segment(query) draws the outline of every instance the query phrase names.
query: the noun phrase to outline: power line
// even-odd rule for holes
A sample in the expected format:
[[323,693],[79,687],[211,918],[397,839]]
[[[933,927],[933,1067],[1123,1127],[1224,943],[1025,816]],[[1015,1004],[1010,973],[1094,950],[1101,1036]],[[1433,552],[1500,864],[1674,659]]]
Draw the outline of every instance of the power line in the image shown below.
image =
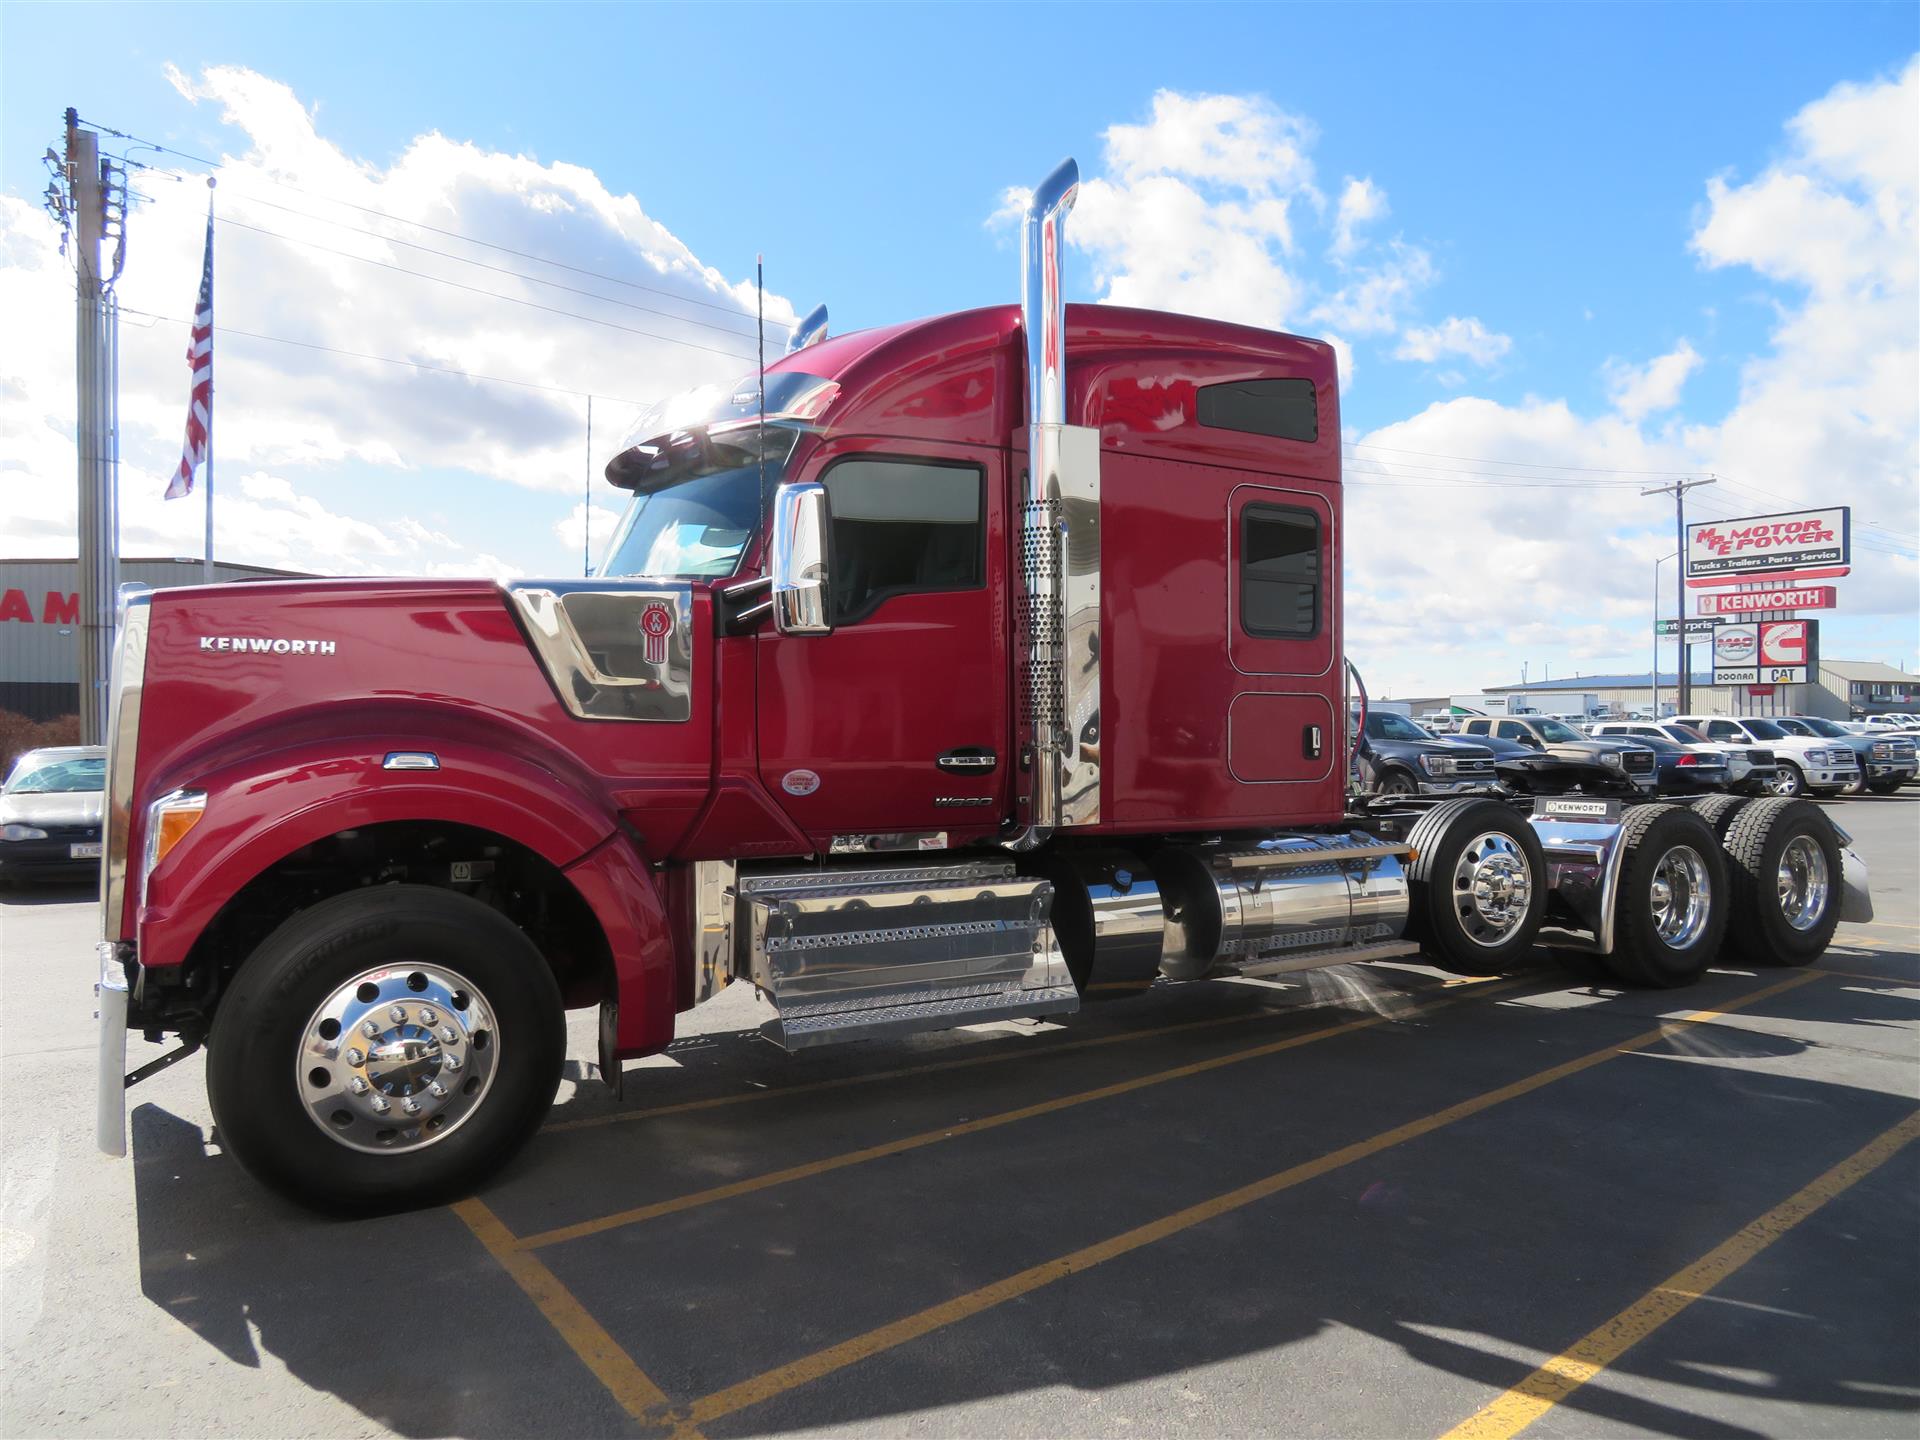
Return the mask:
[[1551,469],[1587,474],[1687,478],[1702,472],[1696,471],[1649,470],[1621,469],[1556,465],[1549,462],[1511,461],[1482,457],[1452,455],[1383,446],[1367,442],[1350,442],[1347,449],[1383,450],[1391,453],[1421,456],[1426,458],[1455,460],[1471,463],[1538,469]]
[[603,318],[579,314],[520,297],[514,297],[446,277],[435,275],[308,240],[287,235],[219,215],[217,224],[250,231],[288,243],[301,245],[379,268],[423,279],[471,293],[654,340],[740,360],[752,360],[752,353],[727,350],[620,324]]
[[[662,288],[611,275],[418,220],[397,216],[373,207],[319,193],[294,183],[261,175],[267,184],[369,215],[499,252],[617,285],[668,297],[680,302],[737,315],[743,314],[729,305],[686,297]],[[212,169],[223,169],[223,162],[175,149],[111,127],[87,121],[103,133]],[[129,163],[165,173],[161,168],[135,161]],[[273,205],[256,194],[248,195],[258,203]]]

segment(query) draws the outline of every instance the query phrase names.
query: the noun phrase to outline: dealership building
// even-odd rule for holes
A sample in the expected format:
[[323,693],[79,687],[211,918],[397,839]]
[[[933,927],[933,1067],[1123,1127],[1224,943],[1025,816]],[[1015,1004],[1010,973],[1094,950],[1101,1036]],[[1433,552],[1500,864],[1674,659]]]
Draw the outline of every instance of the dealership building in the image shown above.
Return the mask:
[[[1920,678],[1881,662],[1820,659],[1812,682],[1768,687],[1772,694],[1756,695],[1749,685],[1714,685],[1711,674],[1695,673],[1691,679],[1691,713],[1737,715],[1810,714],[1836,719],[1854,719],[1885,712],[1920,712]],[[1483,688],[1488,696],[1526,695],[1535,709],[1549,713],[1561,708],[1555,697],[1593,695],[1597,705],[1625,713],[1649,710],[1652,698],[1648,672],[1602,674]],[[1675,702],[1676,676],[1670,671],[1659,675],[1659,694],[1662,707],[1671,708]]]
[[[0,708],[38,721],[78,713],[81,630],[76,559],[0,559]],[[122,582],[138,582],[155,590],[204,583],[203,562],[198,559],[123,559],[120,564]],[[217,561],[213,568],[216,582],[305,577],[304,573]]]

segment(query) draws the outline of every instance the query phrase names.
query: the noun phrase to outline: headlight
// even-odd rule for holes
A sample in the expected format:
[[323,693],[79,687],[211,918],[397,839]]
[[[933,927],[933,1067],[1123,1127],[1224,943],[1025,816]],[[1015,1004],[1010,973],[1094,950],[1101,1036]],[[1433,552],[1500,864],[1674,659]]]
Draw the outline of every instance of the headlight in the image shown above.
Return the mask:
[[0,833],[0,837],[9,842],[15,842],[47,838],[47,831],[33,826],[16,823],[8,823]]
[[1873,744],[1871,752],[1874,759],[1892,759],[1896,752],[1893,745],[1883,742]]
[[1428,754],[1424,754],[1418,757],[1418,762],[1423,770],[1430,775],[1441,775],[1452,774],[1457,766],[1454,758]]
[[1622,763],[1621,756],[1616,752],[1605,752],[1600,757],[1604,765],[1619,768]]

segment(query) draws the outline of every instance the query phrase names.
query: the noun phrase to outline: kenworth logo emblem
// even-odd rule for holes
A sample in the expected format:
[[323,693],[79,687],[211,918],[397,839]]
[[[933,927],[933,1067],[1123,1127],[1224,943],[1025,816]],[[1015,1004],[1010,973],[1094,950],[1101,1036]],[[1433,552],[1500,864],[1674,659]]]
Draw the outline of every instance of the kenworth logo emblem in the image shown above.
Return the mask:
[[674,620],[667,606],[659,602],[652,602],[643,610],[639,623],[644,639],[644,658],[648,663],[656,665],[665,664],[668,652],[668,638],[674,628]]
[[289,655],[330,655],[336,653],[337,645],[335,641],[323,640],[256,637],[202,636],[197,639],[200,652],[244,653]]

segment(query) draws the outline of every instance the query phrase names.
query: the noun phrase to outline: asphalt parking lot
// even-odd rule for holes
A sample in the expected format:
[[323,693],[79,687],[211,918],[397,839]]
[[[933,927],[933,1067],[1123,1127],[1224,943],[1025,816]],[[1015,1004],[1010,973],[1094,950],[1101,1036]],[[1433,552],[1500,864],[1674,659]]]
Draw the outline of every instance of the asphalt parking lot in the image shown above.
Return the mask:
[[91,904],[84,892],[0,896],[1,1434],[36,1435],[927,1435],[1696,1435],[1913,1436],[1920,1421],[1920,804],[1911,791],[1830,804],[1871,866],[1877,911],[1810,970],[1721,969],[1687,992],[1619,992],[1587,964],[1549,959],[1517,978],[1463,983],[1421,966],[1350,967],[1273,983],[1172,986],[1053,1024],[1005,1025],[788,1057],[754,1036],[754,1001],[736,986],[664,1057],[628,1069],[624,1101],[592,1078],[592,1015],[575,1017],[568,1079],[545,1132],[492,1188],[459,1206],[357,1224],[317,1220],[252,1184],[217,1148],[196,1057],[133,1090],[130,1163],[92,1150]]

